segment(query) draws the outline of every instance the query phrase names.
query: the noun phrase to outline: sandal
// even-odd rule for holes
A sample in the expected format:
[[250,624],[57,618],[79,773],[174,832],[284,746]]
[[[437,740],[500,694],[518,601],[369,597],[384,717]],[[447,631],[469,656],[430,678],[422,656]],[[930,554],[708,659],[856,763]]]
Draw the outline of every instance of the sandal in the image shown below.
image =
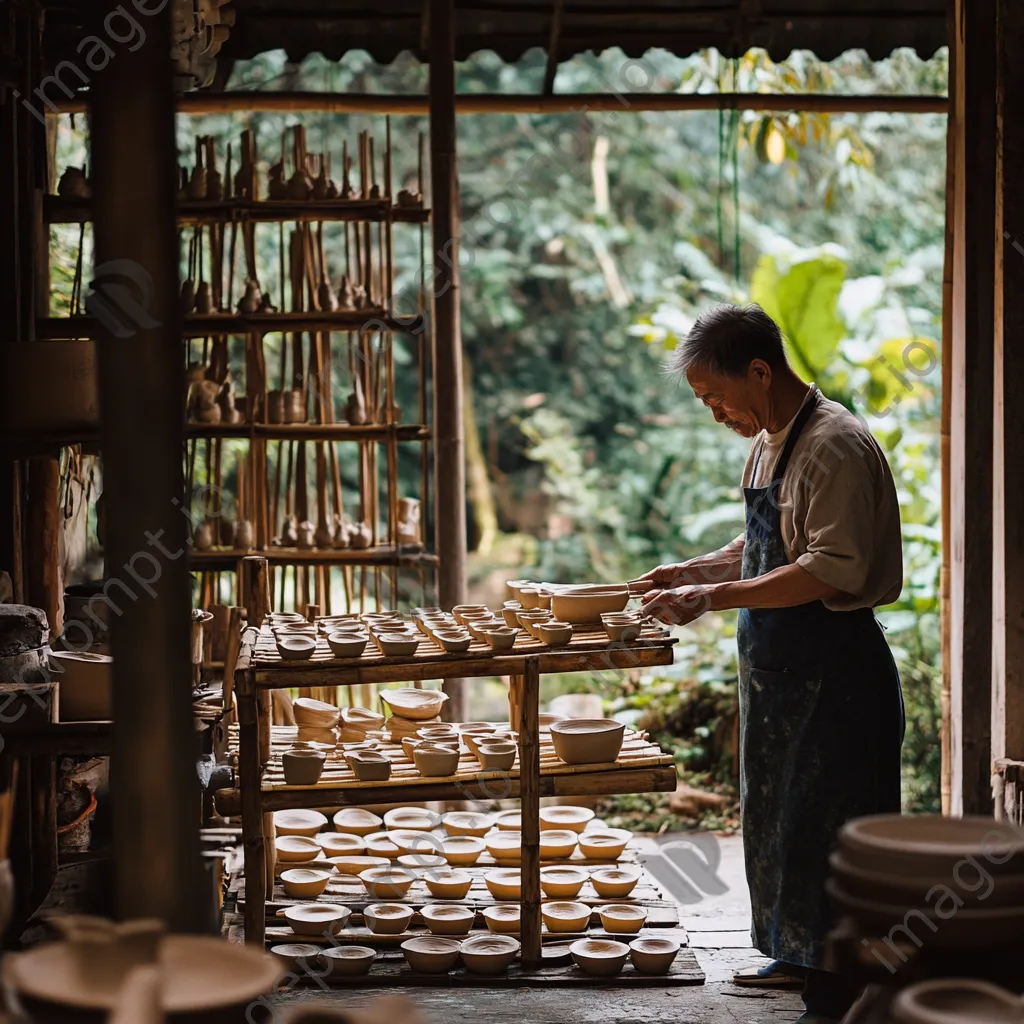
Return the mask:
[[797,989],[802,988],[804,982],[803,978],[793,973],[794,967],[779,960],[775,960],[760,968],[751,967],[742,969],[735,973],[732,980],[735,985],[743,987],[787,988]]

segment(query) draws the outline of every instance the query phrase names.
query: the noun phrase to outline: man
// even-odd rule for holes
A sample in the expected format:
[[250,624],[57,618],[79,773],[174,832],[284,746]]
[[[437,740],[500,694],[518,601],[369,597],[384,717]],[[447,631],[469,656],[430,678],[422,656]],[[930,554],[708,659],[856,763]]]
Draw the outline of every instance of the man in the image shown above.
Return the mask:
[[872,608],[895,601],[902,587],[902,550],[897,495],[885,458],[869,431],[848,411],[799,378],[788,365],[779,328],[760,307],[722,305],[701,316],[673,355],[668,370],[683,376],[718,422],[753,440],[743,478],[746,533],[716,552],[682,563],[659,566],[641,578],[655,587],[644,596],[647,609],[662,621],[683,625],[709,610],[740,609],[738,624],[741,794],[745,863],[752,904],[752,944],[777,962],[762,974],[803,977],[805,1022],[841,1019],[856,995],[846,979],[822,970],[825,937],[833,919],[825,889],[829,857],[839,826],[852,817],[900,810],[900,751],[905,721],[898,672]]

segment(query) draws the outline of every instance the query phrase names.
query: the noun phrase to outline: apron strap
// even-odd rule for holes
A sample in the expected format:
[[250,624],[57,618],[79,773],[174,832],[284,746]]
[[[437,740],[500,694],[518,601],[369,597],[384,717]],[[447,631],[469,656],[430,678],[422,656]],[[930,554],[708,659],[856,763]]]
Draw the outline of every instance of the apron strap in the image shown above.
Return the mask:
[[802,431],[813,413],[817,407],[820,395],[820,391],[815,387],[811,396],[807,399],[797,415],[775,468],[771,482],[774,483],[782,480],[796,444]]

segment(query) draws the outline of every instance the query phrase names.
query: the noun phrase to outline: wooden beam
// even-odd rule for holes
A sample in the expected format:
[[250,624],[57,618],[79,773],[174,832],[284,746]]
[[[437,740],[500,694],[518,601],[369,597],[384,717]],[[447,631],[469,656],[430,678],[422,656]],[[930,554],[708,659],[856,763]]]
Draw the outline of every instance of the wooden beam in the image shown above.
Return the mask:
[[541,912],[539,816],[540,780],[539,692],[540,675],[538,658],[527,660],[524,675],[512,681],[518,688],[517,701],[518,721],[512,724],[519,734],[519,762],[522,852],[521,867],[521,926],[522,960],[526,968],[537,968],[541,962],[541,937],[542,923]]
[[26,599],[28,603],[43,610],[46,614],[52,636],[58,635],[62,628],[62,587],[59,540],[62,528],[62,518],[59,506],[59,465],[56,458],[39,457],[29,460],[25,520],[25,567]]
[[542,93],[546,96],[552,95],[554,83],[558,68],[558,54],[564,8],[564,0],[553,0],[553,6],[547,53],[547,58]]
[[[465,94],[455,96],[456,115],[506,114],[510,113],[545,114],[582,111],[601,112],[615,111],[660,112],[730,109],[761,111],[800,111],[830,113],[947,113],[949,99],[943,96],[870,94],[862,95],[736,93],[624,93],[533,94]],[[429,96],[419,95],[379,95],[308,92],[275,92],[254,90],[219,93],[199,92],[182,94],[178,99],[178,113],[188,115],[239,112],[308,112],[415,115],[429,114]],[[87,112],[87,93],[61,104],[60,114]]]

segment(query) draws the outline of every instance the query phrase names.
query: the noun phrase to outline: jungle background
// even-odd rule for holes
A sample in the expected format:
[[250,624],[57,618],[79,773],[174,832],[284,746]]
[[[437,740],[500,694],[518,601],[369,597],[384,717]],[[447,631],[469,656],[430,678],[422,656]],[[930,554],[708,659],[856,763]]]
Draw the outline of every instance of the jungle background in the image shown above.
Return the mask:
[[[558,69],[556,92],[621,92],[622,112],[461,117],[457,128],[462,217],[462,332],[466,358],[465,408],[472,589],[482,600],[499,601],[508,576],[564,581],[619,580],[714,549],[742,532],[739,480],[748,444],[716,424],[685,387],[663,377],[660,364],[699,311],[719,301],[759,301],[782,326],[796,370],[865,418],[887,455],[899,488],[905,547],[905,586],[897,604],[879,611],[899,663],[905,693],[904,799],[907,810],[939,809],[940,330],[944,219],[945,117],[937,115],[825,115],[724,112],[645,113],[629,109],[630,92],[669,90],[944,94],[948,75],[945,50],[926,60],[904,50],[876,63],[853,51],[828,64],[799,51],[778,65],[756,50],[735,62],[708,51],[683,60],[655,50],[636,61],[613,51],[568,61]],[[644,674],[545,678],[543,699],[574,691],[601,693],[607,712],[641,724],[676,757],[684,781],[724,797],[717,805],[670,802],[667,797],[621,797],[605,808],[607,819],[646,829],[735,826],[735,614],[707,615],[682,631],[674,667]],[[382,67],[356,52],[337,65],[316,56],[296,67],[278,52],[234,67],[229,87],[400,93],[425,92],[427,70],[406,57]],[[460,66],[458,88],[465,92],[538,92],[544,76],[544,55],[537,50],[511,66],[484,52]],[[235,139],[244,127],[256,130],[260,152],[274,152],[292,115],[256,114],[179,118],[182,165],[187,165],[196,134]],[[53,314],[66,314],[78,243],[77,229],[55,228]],[[364,126],[381,132],[381,118],[315,114],[304,116],[314,151],[318,134],[351,138]],[[392,118],[399,183],[413,183],[420,118]],[[411,235],[398,244],[399,288],[416,285],[418,241]],[[473,690],[472,717],[485,716],[504,702],[498,686]],[[83,125],[62,125],[58,146],[65,163],[81,152]],[[277,295],[277,254],[259,253],[263,288]],[[401,472],[416,482],[418,465],[411,457]]]

